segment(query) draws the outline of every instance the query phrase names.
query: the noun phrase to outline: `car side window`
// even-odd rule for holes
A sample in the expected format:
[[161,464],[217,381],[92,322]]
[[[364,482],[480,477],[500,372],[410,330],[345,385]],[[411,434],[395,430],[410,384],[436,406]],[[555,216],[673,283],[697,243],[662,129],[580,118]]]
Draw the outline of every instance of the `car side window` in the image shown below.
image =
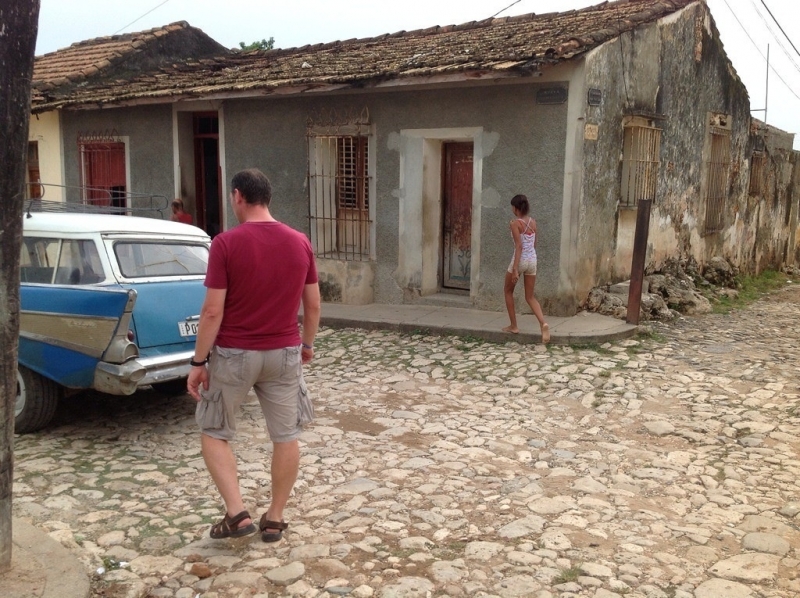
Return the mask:
[[98,283],[104,279],[101,261],[94,240],[63,240],[56,277],[56,284],[82,285]]
[[20,282],[52,284],[56,275],[56,267],[61,243],[59,239],[45,238],[25,237],[21,246],[20,263]]

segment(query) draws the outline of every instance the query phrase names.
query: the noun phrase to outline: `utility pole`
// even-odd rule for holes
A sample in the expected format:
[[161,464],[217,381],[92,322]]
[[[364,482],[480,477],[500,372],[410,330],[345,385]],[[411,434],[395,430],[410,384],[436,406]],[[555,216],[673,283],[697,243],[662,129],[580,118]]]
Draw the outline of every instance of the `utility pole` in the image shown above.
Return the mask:
[[764,112],[764,123],[767,123],[768,100],[769,78],[770,63],[769,58],[769,44],[767,44],[766,63],[766,71],[765,94],[765,107],[761,109],[751,109],[751,112]]
[[0,113],[0,215],[0,573],[10,570],[12,553],[13,434],[17,388],[17,348],[19,328],[19,262],[22,239],[22,220],[26,162],[31,103],[31,86],[40,4],[40,0],[3,0],[0,4]]

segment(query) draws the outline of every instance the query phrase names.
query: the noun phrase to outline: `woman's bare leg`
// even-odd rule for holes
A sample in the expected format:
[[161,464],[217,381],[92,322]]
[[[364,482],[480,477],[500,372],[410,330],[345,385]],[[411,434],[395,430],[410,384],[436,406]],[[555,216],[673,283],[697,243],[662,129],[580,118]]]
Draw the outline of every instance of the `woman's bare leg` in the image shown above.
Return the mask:
[[539,323],[542,334],[542,342],[545,343],[549,342],[550,336],[549,326],[545,320],[543,314],[541,307],[534,294],[536,275],[525,275],[524,279],[525,299]]
[[504,290],[505,302],[510,321],[510,325],[502,329],[503,331],[515,334],[519,332],[517,325],[513,293],[515,288],[515,283],[512,278],[512,274],[506,271]]

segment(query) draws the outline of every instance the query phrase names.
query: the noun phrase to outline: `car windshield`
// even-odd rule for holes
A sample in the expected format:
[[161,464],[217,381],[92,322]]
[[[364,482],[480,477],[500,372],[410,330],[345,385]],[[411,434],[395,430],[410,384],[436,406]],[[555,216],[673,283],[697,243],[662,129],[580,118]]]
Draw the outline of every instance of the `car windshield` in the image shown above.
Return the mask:
[[195,275],[205,275],[208,261],[208,247],[202,244],[135,241],[137,242],[115,242],[114,248],[121,274],[127,278],[138,278],[161,277]]

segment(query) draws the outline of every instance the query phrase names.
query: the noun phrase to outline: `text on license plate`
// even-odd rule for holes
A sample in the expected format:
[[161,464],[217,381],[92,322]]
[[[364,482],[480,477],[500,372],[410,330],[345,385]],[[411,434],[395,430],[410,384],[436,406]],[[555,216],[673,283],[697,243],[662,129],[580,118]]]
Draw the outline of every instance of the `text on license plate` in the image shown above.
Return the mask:
[[179,332],[182,337],[195,336],[197,335],[198,326],[199,322],[195,321],[185,322],[187,321],[178,322]]

